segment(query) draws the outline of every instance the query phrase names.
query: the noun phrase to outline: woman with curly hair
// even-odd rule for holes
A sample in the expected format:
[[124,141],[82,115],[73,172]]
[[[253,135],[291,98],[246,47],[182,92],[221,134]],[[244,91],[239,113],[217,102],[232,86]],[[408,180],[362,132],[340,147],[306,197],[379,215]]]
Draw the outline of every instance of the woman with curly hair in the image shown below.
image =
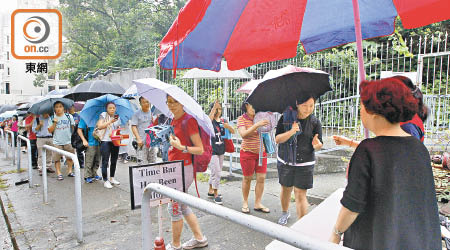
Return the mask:
[[342,207],[330,237],[330,242],[339,243],[343,234],[343,245],[355,249],[442,249],[437,203],[432,170],[428,150],[419,140],[404,131],[400,126],[400,122],[408,121],[419,112],[419,100],[413,94],[400,80],[393,78],[376,81],[365,81],[360,84],[361,102],[361,119],[364,126],[374,133],[376,137],[363,140],[356,149],[350,161],[348,172],[348,183],[341,200]]

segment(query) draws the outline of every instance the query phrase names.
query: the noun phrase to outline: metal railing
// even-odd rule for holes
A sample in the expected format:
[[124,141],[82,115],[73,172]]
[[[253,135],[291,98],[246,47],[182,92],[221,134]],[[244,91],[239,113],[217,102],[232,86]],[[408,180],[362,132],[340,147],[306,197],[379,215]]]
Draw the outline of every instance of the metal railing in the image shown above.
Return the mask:
[[[31,147],[31,143],[29,139],[19,134],[17,139],[19,143],[20,141],[21,140],[26,141],[27,145],[28,163],[28,175],[29,187],[31,188],[33,187],[32,180],[32,158]],[[17,165],[17,172],[19,172],[21,167],[21,147],[22,146],[18,145],[18,151],[17,149],[18,154]]]
[[165,186],[155,183],[150,183],[145,188],[142,197],[141,213],[142,225],[142,249],[147,250],[153,248],[152,241],[153,237],[151,227],[150,198],[152,192],[158,193],[177,201],[198,209],[202,211],[222,218],[266,235],[285,243],[304,250],[313,249],[350,249],[345,247],[328,242],[325,242],[310,238],[288,227],[282,226],[266,220],[254,216],[241,213],[226,207],[215,204]]
[[6,153],[7,149],[6,151],[5,137],[3,129],[0,128],[0,148],[3,148],[5,151],[5,155]]
[[[15,164],[15,145],[14,141],[18,138],[15,138],[14,133],[13,131],[6,131],[8,135],[9,133],[11,137],[11,144],[13,159],[12,163],[13,163],[14,166]],[[6,135],[6,141],[5,139],[6,144],[5,151],[6,158],[8,158],[8,139]]]
[[77,239],[80,244],[83,240],[82,221],[82,209],[81,186],[81,178],[80,167],[79,162],[77,157],[74,153],[70,153],[66,151],[48,145],[44,145],[42,152],[42,174],[44,197],[44,203],[48,202],[47,174],[46,157],[46,149],[63,155],[72,159],[75,175],[74,182],[75,180],[75,189],[76,211],[76,219]]

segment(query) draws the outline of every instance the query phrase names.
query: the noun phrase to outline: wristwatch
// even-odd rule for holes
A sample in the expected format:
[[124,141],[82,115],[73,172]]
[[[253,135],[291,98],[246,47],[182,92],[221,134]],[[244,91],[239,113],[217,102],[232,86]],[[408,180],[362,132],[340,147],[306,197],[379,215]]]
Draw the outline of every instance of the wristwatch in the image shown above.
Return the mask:
[[342,235],[345,233],[340,231],[334,226],[333,229],[334,235],[335,233],[338,237],[339,235],[339,238],[342,238]]
[[184,153],[188,153],[188,148],[186,145],[185,148],[181,151]]

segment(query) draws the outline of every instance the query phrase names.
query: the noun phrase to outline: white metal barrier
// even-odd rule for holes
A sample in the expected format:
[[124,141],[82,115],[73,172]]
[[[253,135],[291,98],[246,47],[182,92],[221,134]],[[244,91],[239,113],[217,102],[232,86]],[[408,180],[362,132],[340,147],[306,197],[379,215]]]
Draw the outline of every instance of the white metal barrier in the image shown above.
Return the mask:
[[304,235],[288,227],[282,226],[272,222],[250,215],[244,214],[223,206],[212,203],[207,201],[159,184],[155,183],[150,183],[145,187],[142,198],[141,212],[142,226],[142,249],[148,250],[153,248],[152,239],[150,201],[151,192],[155,192],[179,202],[183,203],[207,213],[214,215],[264,234],[280,241],[304,250],[313,249],[350,249],[330,242],[325,242],[314,239]]
[[[32,180],[32,158],[31,147],[31,143],[29,139],[19,134],[17,139],[19,143],[20,141],[21,140],[26,141],[27,145],[28,163],[28,175],[29,187],[31,188],[33,187]],[[18,149],[17,170],[19,173],[21,166],[21,145],[18,144]]]
[[47,174],[46,157],[46,151],[49,150],[63,155],[72,159],[75,175],[74,182],[75,180],[75,189],[76,211],[76,219],[77,239],[80,244],[83,240],[82,221],[82,209],[81,186],[81,178],[80,167],[78,159],[76,154],[65,151],[48,145],[44,145],[42,152],[42,174],[44,197],[44,203],[48,202]]
[[[18,138],[15,138],[14,133],[15,132],[10,131],[6,131],[9,135],[10,133],[11,139],[11,144],[13,159],[12,163],[13,163],[14,166],[15,164],[15,145],[14,141]],[[8,146],[8,139],[6,135],[6,141],[5,139],[6,145],[5,150],[6,154],[6,158],[8,158],[8,149],[7,144]]]
[[2,149],[5,150],[5,155],[6,153],[7,149],[6,151],[5,137],[3,129],[0,128],[0,148],[4,148]]

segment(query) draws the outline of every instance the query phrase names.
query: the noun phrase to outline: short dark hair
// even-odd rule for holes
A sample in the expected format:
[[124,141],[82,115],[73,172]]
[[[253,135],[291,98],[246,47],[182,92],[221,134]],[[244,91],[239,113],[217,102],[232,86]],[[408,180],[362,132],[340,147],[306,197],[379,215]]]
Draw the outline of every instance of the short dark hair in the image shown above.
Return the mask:
[[392,78],[385,78],[385,79],[373,81],[363,81],[360,85],[360,94],[362,102],[367,111],[378,114],[386,118],[391,123],[405,122],[411,119],[418,111],[418,100],[413,95],[409,88],[398,79]]
[[317,99],[318,98],[313,95],[314,94],[309,93],[305,93],[305,94],[301,96],[301,97],[297,99],[297,105],[304,103],[310,99],[311,97],[314,101],[314,103]]
[[248,104],[250,103],[246,100],[244,100],[241,106],[241,111],[244,113],[248,112],[247,111],[246,103],[247,104]]
[[138,100],[139,100],[139,102],[140,104],[142,99],[147,99],[145,97],[141,96],[140,96]]
[[108,107],[109,104],[114,104],[112,105],[116,106],[114,102],[107,102],[105,106],[106,107]]
[[53,105],[54,108],[57,104],[59,104],[63,105],[64,108],[64,106],[63,102],[59,101],[56,101]]

